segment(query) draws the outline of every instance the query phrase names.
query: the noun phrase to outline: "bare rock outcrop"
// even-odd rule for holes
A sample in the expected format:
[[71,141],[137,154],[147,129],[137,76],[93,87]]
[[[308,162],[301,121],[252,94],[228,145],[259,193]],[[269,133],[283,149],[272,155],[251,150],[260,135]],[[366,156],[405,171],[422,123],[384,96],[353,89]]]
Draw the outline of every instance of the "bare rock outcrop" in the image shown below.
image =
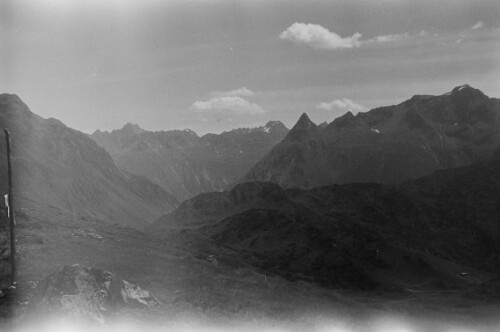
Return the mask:
[[39,313],[58,314],[103,323],[123,309],[130,309],[147,310],[157,308],[161,303],[146,290],[140,287],[119,278],[114,273],[95,268],[87,267],[76,264],[71,266],[66,266],[60,271],[48,276],[39,283],[31,302],[31,306],[34,311]]

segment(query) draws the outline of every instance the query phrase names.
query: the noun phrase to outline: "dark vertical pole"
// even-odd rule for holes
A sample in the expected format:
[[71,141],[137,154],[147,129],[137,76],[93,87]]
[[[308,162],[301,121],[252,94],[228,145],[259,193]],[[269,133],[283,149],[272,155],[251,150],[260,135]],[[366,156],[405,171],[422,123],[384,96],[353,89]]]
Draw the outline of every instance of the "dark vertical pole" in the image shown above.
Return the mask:
[[14,204],[13,191],[12,176],[11,153],[11,144],[9,130],[5,129],[6,142],[7,148],[8,177],[8,199],[9,207],[10,229],[11,251],[11,276],[12,284],[15,284],[16,280],[16,267],[15,256],[16,252],[15,241],[15,215]]

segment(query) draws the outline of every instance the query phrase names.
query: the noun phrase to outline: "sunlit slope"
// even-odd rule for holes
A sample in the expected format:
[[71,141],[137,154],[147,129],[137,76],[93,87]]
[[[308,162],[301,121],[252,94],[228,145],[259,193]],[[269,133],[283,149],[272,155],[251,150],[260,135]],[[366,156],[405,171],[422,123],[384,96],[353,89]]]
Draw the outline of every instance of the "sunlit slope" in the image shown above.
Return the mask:
[[202,192],[220,191],[236,181],[249,171],[251,167],[284,138],[288,130],[280,121],[270,121],[264,126],[253,128],[241,128],[217,134],[207,134],[200,137],[191,130],[149,131],[144,130],[136,125],[128,124],[121,129],[110,132],[95,131],[90,137],[109,152],[117,165],[121,168],[134,174],[140,174],[163,187],[167,191],[171,193],[180,201],[190,198]]
[[[56,119],[44,119],[33,113],[29,109],[16,95],[2,94],[0,98],[0,127],[9,129],[12,139],[15,195],[48,205],[58,207],[80,216],[92,216],[106,221],[143,227],[163,213],[173,208],[177,203],[175,198],[145,178],[125,173],[116,166],[107,152],[84,134],[68,127]],[[2,138],[0,153],[1,170],[6,171],[4,140]],[[6,189],[6,178],[2,175],[1,180],[2,187]]]

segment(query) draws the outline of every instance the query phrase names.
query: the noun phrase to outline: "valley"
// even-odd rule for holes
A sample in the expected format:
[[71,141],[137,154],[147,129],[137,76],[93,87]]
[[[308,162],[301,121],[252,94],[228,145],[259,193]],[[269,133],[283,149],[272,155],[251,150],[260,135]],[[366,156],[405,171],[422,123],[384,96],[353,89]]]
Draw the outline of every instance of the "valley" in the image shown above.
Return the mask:
[[239,179],[276,144],[282,140],[289,130],[280,121],[270,121],[263,126],[255,128],[241,128],[219,134],[207,134],[200,137],[190,129],[182,130],[152,132],[144,130],[136,125],[128,124],[121,129],[110,132],[95,131],[90,137],[110,153],[117,166],[133,174],[141,175],[158,184],[165,190],[171,193],[180,202],[203,192],[220,191],[232,185]]
[[[409,130],[395,119],[393,134],[409,137],[408,145],[420,143],[442,151],[431,168],[417,167],[424,177],[399,165],[397,159],[386,158],[384,167],[401,169],[401,178],[374,182],[360,175],[355,182],[329,179],[321,167],[332,164],[322,152],[341,147],[346,138],[328,142],[324,129],[353,139],[353,129],[360,140],[355,150],[367,142],[395,156],[403,151],[426,163],[427,158],[404,145],[401,150],[372,139],[372,131],[362,126],[384,109],[376,109],[349,119],[349,113],[320,128],[303,115],[289,132],[281,123],[271,122],[255,129],[243,129],[200,137],[190,131],[149,132],[130,124],[112,133],[97,132],[89,137],[55,120],[38,117],[15,95],[0,96],[0,120],[13,134],[17,208],[18,284],[0,307],[5,329],[31,319],[33,302],[44,278],[75,264],[112,272],[120,278],[149,291],[161,304],[153,310],[120,307],[104,323],[109,326],[122,319],[149,324],[151,329],[180,328],[188,319],[194,322],[190,328],[201,329],[208,323],[215,329],[231,326],[273,327],[297,330],[314,325],[317,331],[331,324],[348,331],[370,331],[375,324],[409,325],[416,331],[469,325],[484,331],[498,326],[499,273],[500,157],[496,136],[497,102],[468,87],[459,90],[481,100],[473,102],[471,111],[487,114],[475,122],[475,133],[491,139],[464,143],[464,138],[449,138],[440,150],[421,125]],[[311,186],[317,180],[307,172],[285,172],[277,161],[287,151],[297,151],[302,157],[287,165],[314,165],[316,179],[325,180],[321,186]],[[268,161],[281,174],[295,177],[242,182]],[[363,159],[352,159],[350,168],[362,167],[371,164]],[[446,107],[427,112],[427,117],[441,118]],[[396,118],[411,111],[393,110]],[[458,111],[450,105],[452,122]],[[273,149],[270,134],[277,143]],[[364,148],[354,153],[365,155]],[[207,180],[219,176],[215,183]]]
[[375,1],[367,0],[188,0],[70,0],[4,0],[0,4],[0,332],[472,332],[500,332],[500,0]]
[[[90,219],[74,218],[55,208],[49,208],[23,201],[19,219],[19,272],[18,291],[10,318],[16,324],[30,328],[26,313],[29,309],[31,296],[38,283],[43,277],[61,269],[65,265],[80,264],[112,271],[122,278],[146,288],[163,304],[151,312],[124,311],[108,322],[107,329],[121,329],[120,319],[126,319],[129,329],[147,328],[151,330],[212,330],[283,329],[290,331],[336,329],[348,331],[371,331],[376,327],[382,330],[389,328],[411,328],[415,331],[442,329],[473,328],[481,331],[496,328],[498,305],[495,294],[472,288],[467,291],[448,289],[409,289],[397,291],[366,291],[321,287],[310,281],[289,281],[275,274],[257,269],[236,259],[218,257],[220,262],[216,268],[207,259],[207,255],[198,253],[187,247],[158,240],[134,229]],[[38,330],[50,331],[53,327],[35,321]],[[3,320],[2,330],[11,326]]]

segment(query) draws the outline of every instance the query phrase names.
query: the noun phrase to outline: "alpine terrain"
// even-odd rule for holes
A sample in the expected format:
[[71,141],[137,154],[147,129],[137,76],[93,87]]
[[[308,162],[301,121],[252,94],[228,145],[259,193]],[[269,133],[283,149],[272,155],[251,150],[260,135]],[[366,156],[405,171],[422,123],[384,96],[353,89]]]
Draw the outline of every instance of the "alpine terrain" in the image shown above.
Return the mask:
[[[156,184],[141,176],[127,173],[116,166],[108,153],[91,139],[84,134],[68,127],[57,119],[44,119],[31,112],[26,104],[17,95],[1,94],[0,99],[0,127],[9,129],[12,141],[15,194],[17,199],[22,199],[60,208],[78,216],[90,216],[110,222],[142,228],[162,214],[174,208],[178,203],[176,199]],[[5,141],[0,139],[0,168],[6,171]],[[7,188],[7,177],[2,175],[0,184],[2,188]]]
[[358,289],[442,289],[478,286],[498,276],[500,259],[500,223],[500,149],[490,158],[467,166],[439,171],[426,177],[396,185],[366,183],[331,185],[308,189],[283,189],[273,182],[252,182],[240,184],[228,192],[203,194],[184,202],[174,211],[162,217],[148,229],[170,242],[190,246],[194,252],[207,253],[250,264],[264,271],[292,280],[310,280],[327,287]]
[[354,115],[349,112],[326,125],[318,126],[304,113],[282,142],[255,165],[241,181],[270,181],[275,182],[286,188],[310,188],[328,184],[358,182],[395,183],[420,177],[438,170],[465,165],[488,158],[500,144],[500,100],[488,97],[478,90],[466,85],[455,88],[450,92],[437,96],[417,95],[399,105],[377,108],[365,113]]
[[96,131],[91,136],[95,141],[109,152],[118,166],[131,173],[144,176],[161,186],[181,201],[203,192],[220,191],[236,181],[249,171],[251,167],[284,138],[288,130],[280,121],[270,121],[265,126],[254,128],[241,128],[218,134],[207,134],[201,137],[189,129],[153,132],[144,130],[138,126],[128,123],[122,129],[109,132]]

